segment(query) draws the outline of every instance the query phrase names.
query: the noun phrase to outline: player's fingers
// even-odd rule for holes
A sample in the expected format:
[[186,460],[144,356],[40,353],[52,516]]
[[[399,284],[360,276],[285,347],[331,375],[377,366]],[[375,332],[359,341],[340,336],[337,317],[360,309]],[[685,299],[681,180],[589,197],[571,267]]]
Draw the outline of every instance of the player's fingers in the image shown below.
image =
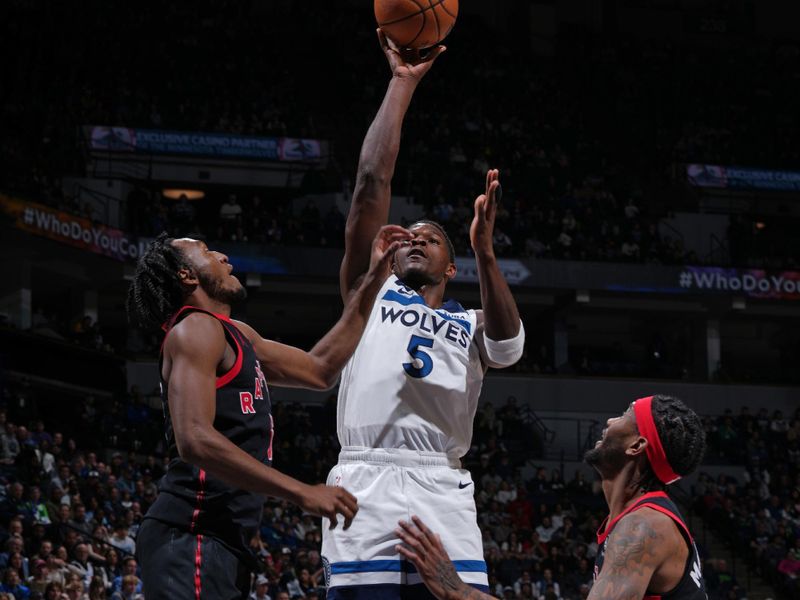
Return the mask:
[[428,55],[424,59],[425,62],[432,62],[436,60],[439,56],[447,50],[446,46],[442,45],[439,45],[434,48],[430,50]]
[[390,261],[393,257],[395,253],[401,246],[401,242],[394,242],[388,246],[381,256],[380,261],[382,262],[386,262]]
[[358,501],[356,497],[344,488],[340,488],[341,493],[340,498],[341,502],[351,510],[355,514],[358,510]]
[[401,521],[399,523],[400,527],[395,530],[395,532],[402,541],[409,547],[419,554],[424,554],[425,545],[423,543],[423,534],[417,529],[409,523]]
[[413,535],[419,542],[426,553],[430,552],[433,546],[434,536],[433,532],[424,524],[420,518],[415,515],[410,518],[414,521]]
[[419,536],[418,537],[425,548],[429,550],[433,543],[435,534],[428,527],[417,515],[413,515],[411,519],[419,532]]
[[418,555],[401,545],[397,545],[396,550],[399,554],[411,562],[417,569],[419,572],[421,569],[421,561]]
[[490,169],[487,171],[486,178],[486,182],[485,187],[486,193],[487,195],[492,181],[493,179],[493,171],[494,170]]
[[337,508],[337,512],[342,515],[343,519],[343,529],[348,530],[355,516],[355,511],[350,508],[342,503]]
[[397,225],[386,225],[381,228],[381,232],[385,232],[388,234],[396,234],[394,233],[412,235],[411,231],[403,226]]
[[474,207],[475,216],[479,218],[480,221],[485,220],[486,206],[486,195],[482,194],[477,198],[475,202]]
[[325,514],[324,517],[325,516],[330,520],[330,524],[329,529],[331,530],[335,529],[338,524],[337,515],[336,510],[331,510],[333,511],[328,511],[329,514]]
[[497,195],[500,185],[499,181],[493,180],[490,184],[488,189],[487,198],[487,204],[490,206],[494,205],[498,200]]
[[376,30],[380,45],[384,51],[389,51],[389,47],[387,38],[381,28],[377,28]]

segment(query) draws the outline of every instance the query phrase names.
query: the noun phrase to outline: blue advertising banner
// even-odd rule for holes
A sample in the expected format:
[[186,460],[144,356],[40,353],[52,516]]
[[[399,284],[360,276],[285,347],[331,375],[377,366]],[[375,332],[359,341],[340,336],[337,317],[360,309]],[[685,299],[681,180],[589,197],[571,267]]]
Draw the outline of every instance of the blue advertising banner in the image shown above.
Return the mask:
[[800,171],[782,171],[701,164],[687,164],[687,178],[689,183],[697,187],[727,189],[771,190],[780,191],[800,191]]
[[127,128],[123,127],[89,126],[87,130],[87,139],[91,150],[100,151],[201,156],[212,157],[257,159],[279,161],[300,161],[317,160],[322,158],[322,146],[320,140],[293,138],[275,138],[213,133],[185,132]]

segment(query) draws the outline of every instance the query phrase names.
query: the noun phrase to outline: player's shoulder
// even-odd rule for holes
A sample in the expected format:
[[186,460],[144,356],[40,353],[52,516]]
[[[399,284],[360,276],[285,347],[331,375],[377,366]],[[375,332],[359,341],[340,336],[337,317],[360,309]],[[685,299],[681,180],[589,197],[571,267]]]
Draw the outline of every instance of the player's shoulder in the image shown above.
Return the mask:
[[244,334],[246,338],[253,342],[260,337],[253,327],[240,320],[231,319],[231,323]]
[[205,348],[212,349],[219,343],[225,344],[224,330],[221,321],[212,314],[201,311],[193,311],[173,326],[167,334],[164,344],[165,351],[172,353],[194,352]]
[[681,536],[673,519],[667,515],[653,508],[645,505],[623,516],[613,529],[608,542],[611,547],[627,547],[632,544],[637,544],[646,549],[648,554],[655,556],[661,556],[670,554],[674,552],[676,544],[681,541]]

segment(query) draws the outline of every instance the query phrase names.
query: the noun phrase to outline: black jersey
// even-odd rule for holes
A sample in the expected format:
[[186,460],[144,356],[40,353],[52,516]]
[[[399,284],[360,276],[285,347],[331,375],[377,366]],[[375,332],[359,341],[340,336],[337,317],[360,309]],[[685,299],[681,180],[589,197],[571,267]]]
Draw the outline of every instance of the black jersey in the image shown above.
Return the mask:
[[606,547],[607,539],[618,522],[626,515],[636,510],[646,507],[660,512],[670,517],[676,524],[688,546],[689,552],[683,575],[680,581],[673,589],[666,593],[657,594],[647,590],[642,600],[707,600],[701,569],[699,556],[693,539],[678,509],[666,493],[662,492],[652,492],[642,496],[632,505],[626,509],[611,522],[607,524],[607,519],[603,522],[597,532],[598,550],[595,562],[594,578],[597,579],[602,569]]
[[[250,558],[249,542],[259,528],[264,500],[261,495],[234,488],[197,467],[182,460],[178,454],[169,410],[167,382],[162,379],[161,392],[170,465],[159,483],[159,495],[146,516],[199,535],[210,535],[220,540],[243,558]],[[273,426],[267,383],[251,343],[227,316],[212,313],[195,307],[185,306],[175,315],[166,328],[167,334],[181,320],[193,312],[202,312],[218,319],[224,330],[227,341],[236,354],[234,366],[216,380],[216,412],[213,427],[237,446],[264,464],[271,465]]]

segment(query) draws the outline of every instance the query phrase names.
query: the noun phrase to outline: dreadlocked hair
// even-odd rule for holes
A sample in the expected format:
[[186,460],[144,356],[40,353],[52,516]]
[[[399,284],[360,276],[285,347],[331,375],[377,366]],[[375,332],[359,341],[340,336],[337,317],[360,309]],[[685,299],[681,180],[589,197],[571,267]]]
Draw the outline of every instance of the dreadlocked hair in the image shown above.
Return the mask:
[[[698,415],[678,398],[664,395],[655,395],[652,400],[651,407],[656,429],[667,459],[674,472],[683,477],[693,472],[703,459],[706,447],[706,437],[704,428]],[[641,481],[641,486],[647,490],[662,490],[667,486],[657,478],[648,461],[646,470]]]
[[454,246],[444,227],[436,221],[426,219],[422,219],[416,221],[409,226],[409,228],[419,224],[426,224],[435,227],[442,235],[447,245],[450,261],[455,263],[455,253]]
[[159,329],[183,304],[185,297],[185,292],[178,275],[180,269],[188,266],[184,254],[172,245],[173,239],[163,231],[149,246],[138,262],[132,283],[129,288],[126,305],[129,321],[133,324],[138,324],[148,329]]

